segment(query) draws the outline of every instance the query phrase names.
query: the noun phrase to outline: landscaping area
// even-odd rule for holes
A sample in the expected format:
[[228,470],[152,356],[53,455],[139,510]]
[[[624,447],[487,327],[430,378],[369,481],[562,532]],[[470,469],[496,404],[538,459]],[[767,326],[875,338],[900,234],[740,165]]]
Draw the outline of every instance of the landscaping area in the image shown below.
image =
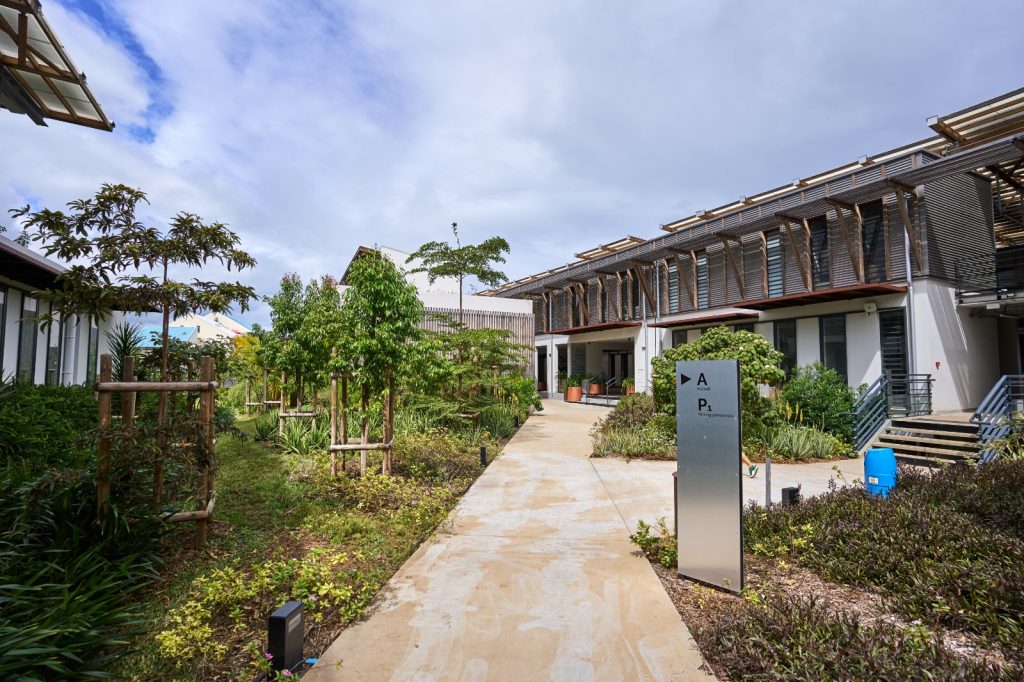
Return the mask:
[[708,329],[694,342],[667,349],[653,360],[653,394],[631,394],[619,401],[611,415],[596,425],[593,432],[594,456],[620,456],[628,458],[674,460],[676,456],[676,427],[675,362],[683,360],[738,360],[740,364],[743,442],[744,454],[756,463],[770,457],[777,462],[803,462],[826,461],[854,456],[852,408],[857,394],[839,374],[819,363],[795,369],[789,377],[780,368],[782,356],[765,338],[752,332],[732,331],[724,326]]
[[929,474],[910,469],[901,470],[898,484],[887,498],[871,496],[858,486],[841,487],[792,507],[748,507],[744,513],[744,547],[747,583],[739,597],[677,577],[675,540],[666,524],[642,524],[632,539],[653,562],[668,592],[697,641],[706,660],[721,679],[807,680],[835,679],[1008,680],[1024,676],[1024,510],[1024,461],[1004,461],[977,467],[950,467]]

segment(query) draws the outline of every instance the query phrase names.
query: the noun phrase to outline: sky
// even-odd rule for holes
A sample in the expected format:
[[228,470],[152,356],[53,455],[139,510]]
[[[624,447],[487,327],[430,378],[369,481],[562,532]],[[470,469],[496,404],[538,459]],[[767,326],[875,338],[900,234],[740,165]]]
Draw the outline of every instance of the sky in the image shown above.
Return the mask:
[[[1022,86],[1024,3],[927,1],[733,2],[538,2],[173,0],[44,0],[44,13],[116,128],[112,134],[57,122],[38,128],[25,117],[0,111],[0,224],[16,228],[6,209],[23,206],[55,208],[93,194],[104,181],[141,187],[151,199],[144,218],[159,227],[181,210],[230,225],[260,264],[240,277],[263,295],[273,294],[283,273],[297,272],[305,279],[342,272],[358,246],[380,244],[411,252],[426,241],[447,239],[456,220],[465,244],[500,234],[512,246],[504,271],[511,280],[571,261],[574,253],[630,235],[652,238],[662,224],[931,135],[925,121]],[[242,318],[266,323],[267,305],[257,302]],[[177,276],[221,277],[216,267]]]

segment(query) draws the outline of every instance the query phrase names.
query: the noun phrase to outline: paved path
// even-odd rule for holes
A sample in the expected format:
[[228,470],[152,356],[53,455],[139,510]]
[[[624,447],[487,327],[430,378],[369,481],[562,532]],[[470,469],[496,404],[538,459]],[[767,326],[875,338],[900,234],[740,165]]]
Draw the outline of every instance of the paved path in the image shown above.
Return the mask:
[[455,680],[476,682],[514,680],[706,680],[699,651],[646,559],[635,555],[623,514],[589,459],[589,428],[606,410],[546,400],[544,411],[531,417],[461,501],[445,529],[423,545],[394,576],[377,601],[371,617],[343,632],[304,679],[310,682],[333,680]]

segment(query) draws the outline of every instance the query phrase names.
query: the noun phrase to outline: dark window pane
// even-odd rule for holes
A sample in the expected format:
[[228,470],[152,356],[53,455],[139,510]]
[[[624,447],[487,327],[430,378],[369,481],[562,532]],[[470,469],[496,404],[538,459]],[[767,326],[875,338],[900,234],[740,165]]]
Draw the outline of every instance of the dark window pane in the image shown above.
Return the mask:
[[37,347],[38,329],[36,325],[36,319],[38,315],[38,300],[28,295],[23,295],[22,314],[19,324],[19,342],[17,364],[17,380],[30,383],[35,381],[35,360]]
[[789,377],[796,365],[797,353],[796,328],[796,319],[782,320],[774,322],[774,347],[783,354],[783,358],[780,364],[780,366]]
[[670,260],[667,267],[668,277],[668,311],[670,314],[679,312],[679,291],[680,287],[678,270],[674,261]]
[[641,301],[641,293],[638,273],[634,273],[632,279],[632,309],[631,314],[633,319],[637,319],[641,317],[640,307]]
[[55,323],[50,326],[48,333],[48,342],[46,358],[46,375],[45,380],[47,385],[59,385],[61,382],[61,368],[63,323]]
[[884,231],[883,208],[881,201],[876,201],[860,206],[863,223],[863,232],[862,237],[864,254],[865,280],[869,282],[877,282],[885,280],[885,240]]
[[828,228],[827,219],[823,216],[809,220],[811,231],[811,259],[813,282],[815,288],[826,287],[830,284],[830,262]]
[[0,286],[0,381],[2,381],[6,375],[3,364],[7,309],[6,305],[7,297],[7,291],[5,287]]
[[740,331],[755,332],[755,323],[741,323],[734,326],[734,331]]
[[766,235],[766,257],[768,288],[767,297],[778,297],[784,295],[783,253],[781,235],[777,232]]
[[845,315],[831,315],[820,317],[820,324],[821,352],[822,361],[825,366],[838,372],[843,378],[848,380],[847,369],[846,320]]
[[687,342],[687,330],[674,330],[672,333],[672,347],[683,345]]
[[98,327],[94,324],[90,324],[88,340],[87,363],[87,375],[86,384],[91,385],[95,383],[96,377],[99,332]]

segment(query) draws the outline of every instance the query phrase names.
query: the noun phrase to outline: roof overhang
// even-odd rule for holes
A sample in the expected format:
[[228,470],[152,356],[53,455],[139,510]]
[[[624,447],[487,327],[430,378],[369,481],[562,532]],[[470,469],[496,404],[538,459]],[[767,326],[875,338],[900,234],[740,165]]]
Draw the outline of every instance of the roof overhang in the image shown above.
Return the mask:
[[603,323],[586,326],[550,330],[542,332],[542,334],[563,335],[569,335],[600,331],[633,327],[638,327],[642,324],[638,321],[620,321]]
[[796,293],[772,298],[767,298],[743,303],[744,307],[756,310],[766,310],[791,306],[853,299],[874,296],[906,293],[907,286],[902,284],[870,283],[854,285],[816,291]]
[[114,124],[107,117],[87,85],[85,74],[77,70],[64,48],[43,16],[38,0],[0,0],[0,106],[15,112],[27,114],[37,125],[47,125],[43,119],[52,119],[107,131],[113,130]]
[[665,328],[671,328],[687,326],[710,323],[718,323],[733,322],[741,320],[755,320],[759,318],[759,312],[752,310],[747,311],[743,310],[730,310],[717,313],[712,313],[694,314],[671,320],[649,324],[650,327]]
[[63,267],[4,237],[0,237],[0,274],[13,281],[39,290],[51,288],[59,275],[66,271]]

